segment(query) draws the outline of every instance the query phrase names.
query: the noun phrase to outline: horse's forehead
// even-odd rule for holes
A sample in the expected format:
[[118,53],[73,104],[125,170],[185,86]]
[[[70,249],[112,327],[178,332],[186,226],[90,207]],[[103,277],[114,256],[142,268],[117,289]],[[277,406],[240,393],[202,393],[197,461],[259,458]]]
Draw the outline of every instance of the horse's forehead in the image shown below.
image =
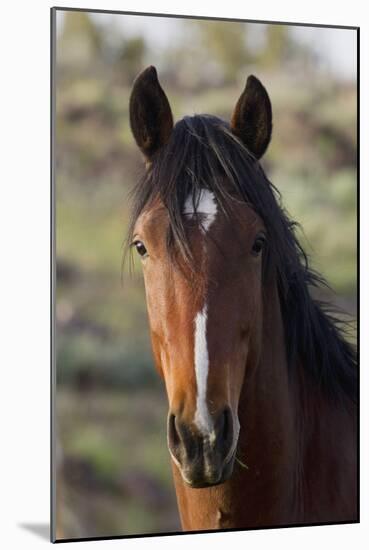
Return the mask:
[[184,210],[184,214],[192,217],[200,213],[201,225],[204,233],[205,233],[218,222],[216,226],[225,227],[234,231],[238,229],[251,229],[257,225],[261,225],[262,221],[253,208],[247,203],[230,197],[228,207],[232,212],[233,215],[230,218],[224,215],[218,200],[213,192],[207,189],[199,189],[195,194],[190,193],[185,201]]
[[[226,216],[216,196],[211,190],[203,188],[194,192],[190,192],[184,202],[183,210],[184,224],[191,219],[190,232],[193,247],[196,241],[203,241],[210,232],[226,242],[240,232],[244,235],[250,233],[251,238],[255,229],[263,226],[261,219],[250,205],[239,200],[232,200],[232,204],[230,204],[231,216]],[[158,197],[144,209],[138,218],[135,227],[135,232],[147,237],[155,243],[165,245],[166,241],[165,236],[170,225],[170,217],[167,209]],[[198,222],[194,227],[193,221]]]

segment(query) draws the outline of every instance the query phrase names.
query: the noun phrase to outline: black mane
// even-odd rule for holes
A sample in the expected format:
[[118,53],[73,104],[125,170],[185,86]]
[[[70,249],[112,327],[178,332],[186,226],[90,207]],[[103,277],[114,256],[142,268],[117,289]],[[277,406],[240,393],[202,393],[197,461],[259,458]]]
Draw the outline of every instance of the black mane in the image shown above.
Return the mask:
[[[131,241],[134,224],[142,211],[153,200],[159,196],[167,208],[170,219],[170,230],[167,239],[169,250],[179,249],[186,261],[191,264],[191,253],[186,235],[183,216],[184,203],[190,193],[195,199],[198,189],[206,188],[213,192],[219,205],[228,216],[232,216],[229,197],[235,197],[250,204],[264,221],[268,235],[268,247],[264,263],[265,277],[269,268],[273,264],[277,273],[279,294],[284,326],[287,356],[291,373],[298,360],[312,379],[326,394],[336,400],[346,397],[355,402],[357,398],[356,350],[344,339],[346,323],[338,319],[333,308],[311,297],[311,289],[326,284],[322,277],[309,267],[308,259],[295,234],[296,223],[290,220],[280,204],[279,192],[267,178],[258,161],[232,133],[225,122],[215,117],[206,115],[198,115],[191,117],[186,117],[176,124],[169,141],[155,156],[149,169],[135,190],[133,210],[128,240]],[[227,186],[223,185],[226,178]]]

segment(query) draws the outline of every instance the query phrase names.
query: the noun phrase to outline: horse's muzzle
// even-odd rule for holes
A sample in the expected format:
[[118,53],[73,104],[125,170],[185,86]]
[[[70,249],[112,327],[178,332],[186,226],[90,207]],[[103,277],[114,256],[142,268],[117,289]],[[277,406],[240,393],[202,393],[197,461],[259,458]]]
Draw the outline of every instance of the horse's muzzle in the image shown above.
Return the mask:
[[201,433],[195,426],[186,424],[179,416],[169,413],[168,418],[168,446],[173,459],[179,468],[183,479],[190,486],[194,488],[206,487],[220,484],[227,480],[232,473],[235,455],[236,444],[231,410],[227,407],[213,420],[213,429],[208,433]]

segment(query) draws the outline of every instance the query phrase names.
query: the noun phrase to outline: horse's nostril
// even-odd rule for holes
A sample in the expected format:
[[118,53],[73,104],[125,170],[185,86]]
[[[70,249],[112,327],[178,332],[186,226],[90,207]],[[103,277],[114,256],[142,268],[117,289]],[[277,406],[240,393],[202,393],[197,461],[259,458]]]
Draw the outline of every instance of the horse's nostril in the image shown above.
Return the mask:
[[180,442],[180,438],[177,430],[176,423],[176,418],[174,414],[170,414],[169,416],[168,423],[168,435],[170,444],[175,447],[176,445],[177,447]]
[[184,460],[194,461],[201,451],[202,447],[202,438],[192,432],[191,426],[189,426],[177,416],[171,413],[168,418],[168,439],[169,447],[171,452],[180,463]]
[[227,448],[231,446],[233,439],[233,427],[232,414],[230,408],[226,407],[223,412],[220,416],[218,421],[219,423],[217,427],[217,432],[220,439],[222,441],[223,447]]

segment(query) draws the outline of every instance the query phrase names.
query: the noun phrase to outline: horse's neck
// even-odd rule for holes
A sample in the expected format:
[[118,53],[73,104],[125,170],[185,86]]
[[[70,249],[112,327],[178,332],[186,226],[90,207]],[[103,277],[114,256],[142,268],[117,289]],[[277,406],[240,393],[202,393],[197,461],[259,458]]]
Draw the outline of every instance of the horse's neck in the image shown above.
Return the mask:
[[301,362],[291,366],[291,372],[288,372],[285,350],[285,338],[277,288],[272,286],[266,289],[263,317],[263,345],[260,360],[249,379],[246,377],[239,408],[240,423],[243,428],[240,433],[239,452],[240,458],[250,469],[244,473],[243,496],[249,497],[253,504],[247,520],[257,526],[260,517],[263,525],[279,523],[333,521],[344,521],[355,517],[356,458],[355,449],[355,405],[348,403],[344,406],[338,406],[330,400],[310,377]]
[[[330,400],[310,377],[301,362],[290,366],[292,372],[288,372],[283,325],[277,288],[272,285],[266,289],[266,295],[264,299],[262,353],[257,366],[252,372],[250,379],[246,378],[240,402],[239,414],[241,426],[239,449],[240,458],[249,468],[244,477],[243,493],[253,501],[252,511],[246,519],[257,524],[260,516],[264,525],[305,521],[330,521],[347,520],[355,515],[354,500],[356,467],[355,440],[355,405],[348,403],[344,406],[338,406]],[[264,510],[269,510],[270,518]]]
[[[294,474],[294,465],[296,433],[295,416],[295,401],[292,397],[288,373],[283,325],[278,293],[276,284],[272,283],[265,288],[261,350],[261,354],[257,365],[246,365],[246,374],[239,407],[239,416],[241,427],[238,457],[249,468],[243,472],[244,484],[243,490],[253,504],[249,512],[249,520],[258,524],[258,517],[263,524],[283,522],[285,514],[289,513],[288,507],[291,500],[290,491]],[[274,506],[278,501],[278,511]]]

